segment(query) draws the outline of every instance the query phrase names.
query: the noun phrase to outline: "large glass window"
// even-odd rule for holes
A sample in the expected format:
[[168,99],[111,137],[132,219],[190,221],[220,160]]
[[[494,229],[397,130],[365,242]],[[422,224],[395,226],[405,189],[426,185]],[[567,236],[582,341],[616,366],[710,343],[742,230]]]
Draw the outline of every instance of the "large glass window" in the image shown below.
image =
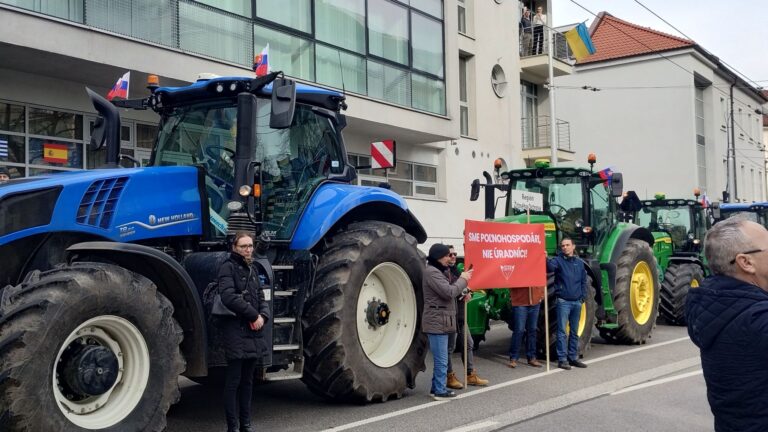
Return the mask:
[[704,90],[700,87],[696,87],[695,94],[695,106],[696,128],[696,147],[697,169],[697,176],[699,187],[703,193],[707,192],[707,185],[706,181],[707,177],[706,156],[706,143],[704,121]]
[[225,60],[250,67],[253,61],[252,55],[253,47],[249,21],[219,12],[205,7],[184,3],[179,3],[179,31],[180,47],[185,50]]
[[412,76],[412,106],[415,108],[439,114],[445,114],[445,95],[444,82],[413,73]]
[[460,55],[459,60],[459,94],[460,98],[459,102],[460,108],[460,134],[464,136],[469,135],[469,107],[467,73],[468,64],[469,58]]
[[0,3],[6,3],[18,7],[31,10],[45,14],[55,16],[60,18],[77,22],[83,22],[84,13],[83,12],[83,0],[1,0]]
[[4,134],[0,131],[0,162],[25,163],[25,154],[24,137]]
[[409,64],[408,45],[408,12],[406,8],[385,0],[370,0],[368,4],[368,21],[369,53],[405,65]]
[[29,108],[29,133],[35,135],[44,135],[54,137],[83,140],[83,119],[82,115],[72,113],[40,108]]
[[195,0],[202,3],[239,15],[247,17],[252,17],[251,4],[251,0]]
[[402,105],[409,105],[411,92],[409,75],[406,71],[369,60],[367,61],[368,81],[368,94],[372,97]]
[[365,14],[365,0],[353,0],[341,2],[334,0],[315,0],[315,34],[317,39],[344,48],[364,54],[366,49]]
[[83,168],[83,143],[69,142],[44,138],[30,138],[29,143],[29,163],[32,165],[40,165],[67,168]]
[[256,15],[261,18],[266,19],[303,32],[311,33],[311,9],[310,0],[256,0]]
[[[378,186],[383,183],[388,183],[393,191],[403,196],[435,198],[438,196],[437,173],[437,168],[433,166],[398,160],[396,169],[378,169],[374,170],[368,169],[358,169],[359,179],[359,184],[365,186]],[[354,166],[370,166],[370,156],[350,154],[348,158],[350,164]]]
[[412,13],[411,24],[413,55],[413,68],[441,77],[443,77],[444,72],[443,63],[443,43],[442,24],[434,19],[428,18],[416,13]]
[[438,18],[442,18],[442,0],[410,0],[410,5],[413,7],[423,11]]
[[336,49],[319,44],[316,44],[316,63],[317,71],[316,82],[328,85],[348,91],[362,94],[366,94],[366,63],[365,58],[358,56]]
[[[177,45],[176,7],[177,2],[170,0],[133,0],[129,2],[121,0],[86,0],[86,24],[109,31],[173,47]],[[181,6],[189,6],[181,2]]]
[[20,105],[9,104],[0,102],[0,130],[24,133],[25,123],[24,107]]
[[270,47],[269,52],[269,61],[271,70],[276,71],[281,70],[287,75],[312,81],[315,79],[314,62],[314,45],[311,41],[267,28],[259,25],[254,25],[254,42],[257,52],[261,51],[268,43]]

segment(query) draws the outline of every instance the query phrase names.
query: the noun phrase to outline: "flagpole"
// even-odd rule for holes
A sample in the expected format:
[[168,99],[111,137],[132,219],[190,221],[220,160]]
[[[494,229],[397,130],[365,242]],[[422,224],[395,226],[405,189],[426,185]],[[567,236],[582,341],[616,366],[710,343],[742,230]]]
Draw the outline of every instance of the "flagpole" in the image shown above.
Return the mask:
[[550,129],[550,143],[551,149],[550,166],[555,167],[558,165],[558,151],[555,103],[555,91],[554,82],[553,61],[554,59],[553,54],[555,46],[554,39],[554,30],[552,27],[552,11],[551,6],[552,0],[547,0],[547,30],[549,35],[548,71],[549,93]]

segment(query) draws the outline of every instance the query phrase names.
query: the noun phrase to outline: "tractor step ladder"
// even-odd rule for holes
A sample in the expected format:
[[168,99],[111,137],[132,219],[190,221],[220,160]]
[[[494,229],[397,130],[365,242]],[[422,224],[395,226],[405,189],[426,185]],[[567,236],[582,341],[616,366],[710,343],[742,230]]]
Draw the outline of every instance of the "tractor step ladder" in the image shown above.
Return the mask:
[[297,290],[283,285],[290,279],[289,275],[294,269],[294,265],[272,265],[275,276],[275,280],[280,282],[280,286],[276,286],[273,292],[275,303],[292,305],[285,310],[275,312],[277,316],[273,317],[273,351],[275,355],[283,355],[288,354],[293,360],[287,369],[276,372],[265,373],[264,381],[276,381],[302,378],[304,362],[300,335],[301,329],[296,327],[301,325],[301,308],[297,307],[298,301]]

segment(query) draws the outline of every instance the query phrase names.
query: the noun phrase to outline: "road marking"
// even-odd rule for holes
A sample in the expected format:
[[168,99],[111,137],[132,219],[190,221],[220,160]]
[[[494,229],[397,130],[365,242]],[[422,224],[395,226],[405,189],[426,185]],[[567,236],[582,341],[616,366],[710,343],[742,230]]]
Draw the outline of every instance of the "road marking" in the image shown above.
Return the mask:
[[[346,430],[407,414],[450,402],[450,400],[443,401],[435,401],[376,416],[350,423],[336,426],[326,429],[322,432],[332,432]],[[546,373],[546,371],[509,381],[485,387],[465,393],[460,394],[453,399],[461,399],[478,395],[532,380],[547,377],[553,374],[564,372],[562,369],[553,369]],[[657,344],[647,345],[589,360],[584,362],[590,364],[650,349],[662,347],[670,344],[689,340],[688,336],[663,342]],[[621,388],[654,378],[658,375],[648,377],[644,380],[628,383],[623,386],[610,389],[611,392]],[[608,393],[609,391],[603,391],[600,395]],[[698,363],[698,357],[694,358]],[[692,364],[687,367],[696,365]],[[678,371],[674,370],[669,373]]]
[[611,396],[613,396],[637,390],[653,386],[658,385],[677,380],[687,378],[693,376],[702,374],[703,371],[700,369],[695,371],[683,374],[665,378],[644,383],[628,387],[624,389],[614,392],[610,393]]
[[498,425],[498,422],[488,421],[483,421],[485,422],[476,423],[464,426],[446,431],[447,432],[469,432],[484,429]]

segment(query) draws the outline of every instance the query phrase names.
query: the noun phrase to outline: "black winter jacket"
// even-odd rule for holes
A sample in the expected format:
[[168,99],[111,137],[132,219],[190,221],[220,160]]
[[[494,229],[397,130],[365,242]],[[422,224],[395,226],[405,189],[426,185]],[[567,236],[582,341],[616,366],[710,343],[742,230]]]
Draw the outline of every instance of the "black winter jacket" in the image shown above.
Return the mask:
[[691,289],[687,296],[685,313],[690,337],[700,349],[703,373],[707,388],[707,397],[715,419],[715,430],[719,432],[737,431],[742,432],[768,432],[768,340],[768,293],[757,286],[726,276],[718,275],[707,278],[700,287]]
[[232,252],[229,258],[224,262],[218,273],[218,286],[222,302],[225,306],[237,314],[237,317],[219,317],[218,321],[227,359],[259,359],[261,364],[267,356],[271,342],[265,338],[263,329],[258,331],[251,330],[249,323],[255,321],[260,314],[264,319],[265,324],[270,319],[269,307],[259,281],[257,270],[252,265],[248,265],[242,256]]
[[585,300],[587,295],[587,276],[583,261],[577,256],[568,257],[560,253],[554,258],[547,258],[546,266],[548,272],[554,272],[555,278],[555,293],[556,297],[568,301]]

